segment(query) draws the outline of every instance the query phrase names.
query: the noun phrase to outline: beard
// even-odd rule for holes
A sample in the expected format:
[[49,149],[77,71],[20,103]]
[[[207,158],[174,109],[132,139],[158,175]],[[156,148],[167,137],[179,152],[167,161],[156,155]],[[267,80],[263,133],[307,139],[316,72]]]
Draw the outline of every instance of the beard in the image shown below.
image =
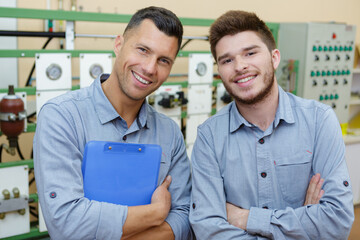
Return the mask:
[[[233,90],[229,89],[224,85],[227,90],[232,97],[233,97],[235,101],[241,104],[248,105],[252,105],[260,102],[267,98],[270,94],[272,92],[272,88],[274,84],[275,80],[275,75],[274,70],[271,64],[271,66],[268,71],[264,74],[264,81],[265,85],[257,94],[257,95],[251,98],[240,98],[242,97],[238,95],[240,94],[235,94]],[[247,91],[247,89],[243,89],[243,91]],[[248,90],[250,90],[251,86],[250,86]]]

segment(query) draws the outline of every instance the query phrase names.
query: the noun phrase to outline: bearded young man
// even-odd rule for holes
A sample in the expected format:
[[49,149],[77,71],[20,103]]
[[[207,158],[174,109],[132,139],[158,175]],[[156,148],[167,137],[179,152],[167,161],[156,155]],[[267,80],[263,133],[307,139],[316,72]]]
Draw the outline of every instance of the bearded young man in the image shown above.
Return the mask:
[[229,11],[216,20],[210,28],[210,41],[212,53],[218,65],[218,71],[225,87],[235,100],[199,127],[192,155],[192,190],[190,214],[190,222],[198,239],[347,239],[354,219],[352,195],[349,176],[344,156],[345,148],[339,123],[333,110],[328,106],[315,101],[302,99],[284,91],[278,86],[274,73],[280,62],[280,54],[270,30],[255,14],[242,11]]

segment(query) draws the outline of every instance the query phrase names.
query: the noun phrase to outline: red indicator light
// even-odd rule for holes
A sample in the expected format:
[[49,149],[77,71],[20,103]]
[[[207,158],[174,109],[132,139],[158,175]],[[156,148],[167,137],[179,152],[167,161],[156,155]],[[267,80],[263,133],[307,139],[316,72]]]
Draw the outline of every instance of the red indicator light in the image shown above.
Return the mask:
[[334,32],[332,35],[332,39],[336,39],[337,36]]

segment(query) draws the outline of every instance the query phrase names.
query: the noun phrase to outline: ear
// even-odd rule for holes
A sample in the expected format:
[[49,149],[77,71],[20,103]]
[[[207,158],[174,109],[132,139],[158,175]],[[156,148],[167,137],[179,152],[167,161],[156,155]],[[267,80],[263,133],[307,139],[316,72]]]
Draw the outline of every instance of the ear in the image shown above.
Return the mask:
[[115,55],[118,56],[122,47],[124,43],[124,37],[122,35],[118,35],[115,40],[114,51]]
[[273,51],[272,49],[272,58],[274,70],[275,68],[276,70],[279,65],[281,57],[280,55],[280,51],[278,49],[274,49]]

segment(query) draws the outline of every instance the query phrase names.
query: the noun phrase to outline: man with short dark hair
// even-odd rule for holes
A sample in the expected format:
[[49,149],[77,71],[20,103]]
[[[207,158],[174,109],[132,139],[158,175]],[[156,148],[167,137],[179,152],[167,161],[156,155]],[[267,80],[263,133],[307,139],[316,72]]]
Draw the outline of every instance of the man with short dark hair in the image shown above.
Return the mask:
[[210,41],[212,53],[218,66],[218,70],[225,88],[235,100],[197,128],[198,132],[192,155],[192,190],[190,216],[190,221],[197,239],[347,239],[354,219],[352,196],[349,176],[345,160],[345,148],[339,123],[331,107],[312,100],[302,99],[282,90],[277,84],[274,72],[280,61],[280,54],[270,30],[255,14],[242,11],[229,11],[216,20],[210,28]]
[[[36,180],[39,198],[48,230],[52,239],[191,239],[191,232],[188,217],[191,184],[190,179],[190,167],[182,134],[176,123],[164,115],[157,113],[144,99],[161,86],[169,75],[182,41],[183,28],[181,22],[171,11],[156,7],[149,7],[140,10],[132,17],[124,33],[116,38],[114,50],[116,57],[112,73],[100,75],[90,87],[70,92],[47,102],[40,110],[34,142],[34,159]],[[158,186],[152,196],[151,204],[131,207],[90,200],[84,197],[81,168],[85,144],[92,140],[152,144],[159,144],[162,148],[162,154],[158,182]]]

